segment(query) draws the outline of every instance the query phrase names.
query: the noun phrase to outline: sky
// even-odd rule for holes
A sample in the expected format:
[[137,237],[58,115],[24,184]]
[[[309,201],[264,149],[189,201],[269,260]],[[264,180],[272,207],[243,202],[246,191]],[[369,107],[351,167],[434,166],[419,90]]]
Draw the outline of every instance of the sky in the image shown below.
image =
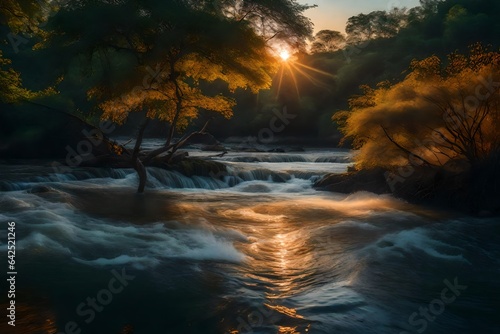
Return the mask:
[[304,13],[312,20],[315,25],[315,32],[325,29],[335,30],[345,32],[345,26],[348,18],[361,13],[368,13],[375,10],[388,10],[394,7],[404,7],[411,8],[419,5],[419,0],[298,0],[299,3],[312,5],[315,4],[319,6],[316,8],[310,9]]

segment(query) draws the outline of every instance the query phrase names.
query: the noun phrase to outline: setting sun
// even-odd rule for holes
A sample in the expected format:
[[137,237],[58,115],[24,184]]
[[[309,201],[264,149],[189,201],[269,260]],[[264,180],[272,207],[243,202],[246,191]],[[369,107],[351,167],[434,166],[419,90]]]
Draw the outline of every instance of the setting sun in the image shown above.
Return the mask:
[[282,52],[281,50],[280,57],[281,57],[283,61],[287,61],[290,57],[290,55],[288,51],[284,50]]

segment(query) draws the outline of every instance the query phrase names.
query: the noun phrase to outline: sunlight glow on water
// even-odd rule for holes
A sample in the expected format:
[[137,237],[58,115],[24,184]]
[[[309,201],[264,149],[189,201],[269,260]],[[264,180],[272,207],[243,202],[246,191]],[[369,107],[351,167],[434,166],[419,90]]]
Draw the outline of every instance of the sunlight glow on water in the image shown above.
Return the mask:
[[[44,301],[48,322],[37,326],[53,332],[62,329],[66,321],[78,319],[73,310],[87,296],[104,288],[109,280],[109,270],[125,268],[138,278],[119,296],[120,302],[111,304],[105,316],[83,332],[116,333],[132,323],[139,333],[179,332],[191,325],[198,324],[193,333],[253,333],[328,334],[336,332],[354,334],[399,332],[406,328],[409,315],[423,305],[427,305],[442,290],[443,280],[458,277],[461,283],[482,288],[467,290],[468,295],[446,310],[446,316],[433,323],[432,333],[462,332],[464,312],[473,308],[487,330],[493,321],[488,312],[493,308],[491,294],[495,290],[498,265],[497,223],[492,220],[452,217],[444,213],[410,205],[390,197],[361,192],[351,195],[320,192],[312,188],[315,172],[275,183],[268,173],[255,172],[256,165],[242,160],[260,158],[268,171],[315,169],[320,175],[342,164],[333,162],[313,163],[318,158],[343,156],[338,152],[313,152],[294,157],[259,154],[232,154],[225,158],[241,161],[226,161],[232,168],[247,171],[252,178],[237,185],[220,189],[199,188],[174,188],[159,181],[142,196],[134,195],[135,176],[133,171],[121,171],[110,176],[109,172],[98,170],[75,173],[57,181],[40,166],[22,174],[38,176],[15,184],[16,175],[0,173],[0,181],[15,189],[20,184],[26,188],[0,192],[0,219],[19,222],[18,246],[23,283],[33,296]],[[33,185],[47,185],[46,192],[28,193]],[[192,186],[191,180],[184,179],[178,185]],[[488,273],[478,283],[476,272]],[[139,306],[145,299],[150,308]],[[159,178],[168,173],[154,171]],[[0,230],[1,241],[7,236]]]

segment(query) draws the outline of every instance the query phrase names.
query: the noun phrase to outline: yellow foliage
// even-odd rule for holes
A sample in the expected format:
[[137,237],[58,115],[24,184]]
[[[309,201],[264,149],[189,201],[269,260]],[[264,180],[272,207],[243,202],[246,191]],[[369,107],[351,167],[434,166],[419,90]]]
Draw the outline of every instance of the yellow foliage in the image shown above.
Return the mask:
[[27,89],[22,86],[22,82],[20,74],[10,67],[11,61],[3,57],[2,51],[0,49],[0,101],[4,103],[15,103],[24,100],[28,100],[44,96],[52,95],[56,93],[55,88],[50,87],[42,91],[34,92]]
[[497,125],[500,118],[500,53],[489,51],[475,45],[467,55],[454,54],[450,55],[448,65],[444,68],[440,59],[434,56],[418,61],[412,61],[411,72],[403,81],[390,86],[384,84],[375,89],[363,87],[364,95],[353,97],[350,101],[350,110],[333,117],[343,120],[342,129],[346,137],[354,139],[354,146],[360,150],[356,160],[361,167],[381,166],[386,167],[417,164],[443,165],[451,159],[465,159],[471,162],[479,161],[500,150],[500,130]]
[[[195,53],[189,53],[176,60],[174,64],[166,63],[160,74],[153,80],[145,80],[142,85],[136,86],[121,96],[110,99],[100,104],[103,113],[102,118],[121,124],[127,119],[129,112],[146,110],[148,118],[154,118],[171,123],[175,122],[176,127],[181,129],[186,128],[190,121],[198,117],[198,112],[202,109],[216,112],[229,119],[233,114],[232,109],[235,105],[234,99],[220,95],[210,96],[205,94],[199,86],[201,81],[210,82],[221,80],[227,83],[229,90],[233,93],[237,88],[250,89],[255,92],[270,87],[272,80],[271,71],[274,67],[271,55],[263,55],[258,59],[231,59],[235,66],[243,69],[245,71],[229,70],[205,56]],[[99,87],[88,92],[89,98],[100,95]]]

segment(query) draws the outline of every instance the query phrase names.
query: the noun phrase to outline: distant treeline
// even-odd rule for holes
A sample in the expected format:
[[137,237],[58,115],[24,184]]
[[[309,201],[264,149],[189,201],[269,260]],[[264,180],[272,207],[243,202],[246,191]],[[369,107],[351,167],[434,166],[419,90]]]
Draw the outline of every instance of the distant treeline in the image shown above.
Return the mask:
[[[284,108],[290,117],[286,125],[276,136],[316,138],[318,143],[338,144],[342,136],[336,123],[332,119],[332,115],[349,107],[348,98],[362,93],[361,85],[373,86],[382,81],[397,82],[405,78],[412,60],[421,60],[434,55],[443,58],[455,51],[466,52],[470,45],[479,42],[497,49],[499,45],[500,27],[500,2],[495,0],[421,0],[421,6],[411,9],[400,8],[357,15],[349,19],[346,25],[346,32],[320,31],[311,42],[309,53],[301,47],[292,62],[298,70],[284,71],[281,84],[279,70],[270,90],[262,90],[257,94],[251,91],[239,89],[231,93],[226,82],[200,83],[200,87],[209,94],[222,93],[235,99],[234,116],[229,120],[217,114],[207,129],[218,138],[234,136],[250,136],[258,138],[262,129],[267,129],[277,113],[283,113]],[[14,94],[29,95],[32,90],[49,95],[38,102],[74,114],[95,124],[103,112],[96,101],[88,98],[88,90],[96,84],[92,76],[87,77],[81,76],[81,69],[69,67],[62,82],[58,82],[60,73],[53,70],[58,66],[53,62],[62,62],[67,58],[65,54],[54,55],[55,49],[38,47],[41,38],[30,38],[30,34],[18,35],[4,21],[0,28],[0,35],[9,37],[0,49],[4,58],[12,61],[12,67],[21,74],[23,86],[31,91],[19,91]],[[133,136],[142,117],[139,113],[134,113],[116,134]],[[166,136],[168,129],[164,123],[152,121],[145,133],[151,136]],[[202,111],[189,129],[200,129],[214,113]],[[5,69],[2,79],[16,91],[17,75]],[[9,104],[3,104],[3,110],[20,107]],[[40,106],[24,105],[21,108],[40,108]],[[54,87],[59,94],[50,94],[53,90],[46,87]],[[99,71],[97,66],[86,71]],[[304,8],[296,8],[299,13]],[[35,19],[42,18],[31,15]]]
[[381,81],[397,82],[405,78],[409,73],[409,68],[412,60],[421,60],[433,55],[443,59],[453,51],[467,52],[470,45],[480,42],[486,46],[491,45],[492,49],[498,49],[500,42],[500,2],[493,0],[423,0],[420,7],[406,10],[400,9],[389,12],[379,11],[364,15],[359,15],[349,19],[343,46],[335,51],[316,50],[311,54],[301,54],[297,61],[327,74],[300,67],[312,80],[308,79],[299,73],[296,73],[300,97],[298,97],[291,77],[287,73],[279,95],[276,82],[271,91],[262,92],[257,96],[244,92],[236,93],[238,102],[233,119],[221,120],[211,126],[211,130],[218,136],[258,136],[260,129],[269,127],[269,123],[274,116],[274,110],[286,106],[289,113],[297,115],[283,131],[280,135],[287,136],[304,136],[317,138],[321,141],[335,144],[341,136],[337,130],[338,125],[331,121],[332,114],[348,108],[348,101],[351,96],[362,94],[361,85],[374,86]]

